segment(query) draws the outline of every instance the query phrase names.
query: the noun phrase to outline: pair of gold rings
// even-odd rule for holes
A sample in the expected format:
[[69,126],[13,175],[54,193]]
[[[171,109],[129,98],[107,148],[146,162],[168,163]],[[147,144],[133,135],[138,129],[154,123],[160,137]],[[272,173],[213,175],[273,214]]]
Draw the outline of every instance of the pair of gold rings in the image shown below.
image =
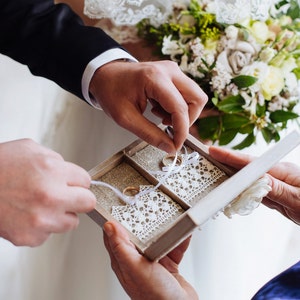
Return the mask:
[[[163,165],[167,167],[171,166],[173,163],[176,157],[176,163],[175,161],[175,166],[179,166],[182,164],[183,160],[182,161],[182,156],[177,156],[177,157],[173,154],[166,154],[162,160]],[[139,193],[140,191],[139,187],[133,186],[127,186],[123,191],[124,196],[133,197]]]

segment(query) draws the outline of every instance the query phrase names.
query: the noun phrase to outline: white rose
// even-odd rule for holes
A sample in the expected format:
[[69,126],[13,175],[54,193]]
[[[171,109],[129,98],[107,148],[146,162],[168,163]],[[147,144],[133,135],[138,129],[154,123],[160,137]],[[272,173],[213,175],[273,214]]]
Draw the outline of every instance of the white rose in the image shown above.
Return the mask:
[[263,44],[268,39],[269,35],[269,29],[267,25],[263,22],[259,21],[257,21],[253,23],[250,29],[251,32],[254,37],[259,43]]
[[252,44],[249,43],[244,41],[237,41],[233,50],[229,52],[228,59],[230,65],[234,73],[236,74],[240,73],[241,69],[250,64],[252,61],[253,56],[256,54],[256,51]]
[[232,69],[235,74],[238,74],[242,68],[248,65],[251,61],[252,56],[251,55],[250,53],[246,53],[239,51],[234,51],[228,58],[228,60]]
[[249,188],[232,201],[229,205],[224,208],[224,214],[230,219],[234,214],[238,214],[242,216],[250,214],[254,209],[258,207],[262,200],[272,189],[269,184],[269,180],[267,176],[264,176],[251,185]]
[[259,62],[255,61],[250,65],[243,68],[240,74],[245,75],[256,77],[258,79],[256,83],[249,87],[250,90],[254,92],[259,92],[261,84],[267,75],[269,70],[269,66],[265,63],[263,62]]
[[227,73],[232,73],[233,71],[229,63],[227,53],[224,49],[224,51],[222,51],[219,55],[217,59],[216,66],[221,65],[224,70],[226,70]]
[[268,70],[268,72],[261,84],[261,89],[262,93],[266,100],[271,100],[272,97],[277,95],[281,92],[284,87],[284,77],[282,72],[281,69],[271,66],[270,66]]

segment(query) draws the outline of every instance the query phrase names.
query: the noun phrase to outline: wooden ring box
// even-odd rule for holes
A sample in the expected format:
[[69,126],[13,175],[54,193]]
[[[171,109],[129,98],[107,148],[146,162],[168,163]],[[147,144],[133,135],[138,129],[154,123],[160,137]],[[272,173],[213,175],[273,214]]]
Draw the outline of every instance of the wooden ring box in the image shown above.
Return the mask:
[[[191,151],[197,152],[225,174],[196,196],[191,203],[187,203],[164,184],[157,188],[181,206],[182,212],[160,225],[145,239],[140,239],[127,228],[131,240],[140,252],[151,260],[158,260],[164,256],[190,235],[197,228],[219,212],[241,193],[262,176],[276,163],[300,143],[300,134],[295,131],[276,144],[269,150],[242,169],[236,172],[210,157],[207,146],[203,145],[200,141],[189,135],[184,145]],[[127,187],[145,185],[156,185],[158,180],[149,170],[159,170],[165,153],[141,140],[137,140],[88,172],[92,179],[109,183],[121,191]],[[88,214],[94,221],[102,227],[106,221],[115,219],[111,213],[112,207],[125,205],[112,190],[97,186],[92,186],[91,190],[95,193],[97,200],[96,208]],[[144,158],[140,153],[146,153]]]

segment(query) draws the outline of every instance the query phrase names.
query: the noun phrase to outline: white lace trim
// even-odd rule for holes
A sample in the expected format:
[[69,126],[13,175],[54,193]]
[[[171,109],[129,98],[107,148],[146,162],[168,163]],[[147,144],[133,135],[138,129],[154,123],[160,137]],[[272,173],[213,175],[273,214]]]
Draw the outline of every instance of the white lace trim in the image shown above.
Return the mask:
[[[128,204],[124,206],[112,206],[112,216],[122,224],[126,228],[141,240],[145,240],[162,225],[168,223],[170,219],[179,214],[183,213],[183,209],[179,205],[166,195],[159,190],[155,190],[150,193],[147,193],[138,198],[133,205]],[[140,186],[140,190],[141,192],[150,187],[148,186]]]
[[[186,164],[179,172],[173,173],[167,178],[164,184],[167,187],[188,204],[192,204],[193,200],[200,194],[219,179],[227,175],[205,158],[199,155],[197,159],[190,164]],[[160,180],[164,176],[158,173],[155,177]],[[182,155],[184,160],[186,155]]]

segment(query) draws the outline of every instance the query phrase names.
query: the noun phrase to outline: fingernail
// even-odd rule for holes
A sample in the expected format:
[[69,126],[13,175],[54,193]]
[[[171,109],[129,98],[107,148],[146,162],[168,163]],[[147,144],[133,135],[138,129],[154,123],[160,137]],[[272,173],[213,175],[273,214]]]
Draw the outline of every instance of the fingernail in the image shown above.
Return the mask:
[[113,226],[109,223],[105,223],[103,228],[104,230],[104,231],[108,237],[110,237],[114,234],[114,230]]

